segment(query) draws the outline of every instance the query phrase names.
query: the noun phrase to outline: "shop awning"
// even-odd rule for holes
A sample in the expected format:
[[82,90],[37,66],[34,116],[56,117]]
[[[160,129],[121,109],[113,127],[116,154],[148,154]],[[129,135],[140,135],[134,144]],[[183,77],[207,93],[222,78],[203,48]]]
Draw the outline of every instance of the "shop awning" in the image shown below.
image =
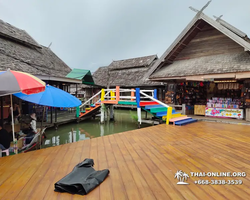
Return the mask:
[[82,83],[88,85],[95,85],[93,78],[91,74],[90,70],[78,69],[73,69],[70,73],[66,75],[67,78],[71,78],[75,79],[82,80]]

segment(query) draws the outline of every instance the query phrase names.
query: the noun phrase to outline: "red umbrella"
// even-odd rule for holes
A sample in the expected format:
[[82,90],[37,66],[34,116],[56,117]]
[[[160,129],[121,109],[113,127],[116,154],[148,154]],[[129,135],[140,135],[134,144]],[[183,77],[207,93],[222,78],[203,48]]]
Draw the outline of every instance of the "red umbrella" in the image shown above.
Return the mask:
[[43,92],[45,89],[46,84],[43,81],[32,75],[24,72],[17,71],[13,71],[9,69],[6,71],[1,71],[0,74],[0,96],[8,95],[9,94],[10,95],[11,103],[12,126],[13,140],[15,139],[14,132],[14,125],[13,121],[14,121],[13,117],[12,94],[21,92],[25,94],[33,94],[41,92]]

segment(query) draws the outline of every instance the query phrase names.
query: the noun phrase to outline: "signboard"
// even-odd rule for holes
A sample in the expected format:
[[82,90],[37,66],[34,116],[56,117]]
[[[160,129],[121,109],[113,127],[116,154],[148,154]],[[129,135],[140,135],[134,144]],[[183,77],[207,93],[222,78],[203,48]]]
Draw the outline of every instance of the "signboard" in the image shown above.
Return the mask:
[[214,78],[206,78],[205,77],[204,82],[213,82],[214,80]]
[[233,109],[217,108],[210,108],[206,107],[205,116],[219,117],[228,118],[235,118],[242,119],[243,117],[243,109]]

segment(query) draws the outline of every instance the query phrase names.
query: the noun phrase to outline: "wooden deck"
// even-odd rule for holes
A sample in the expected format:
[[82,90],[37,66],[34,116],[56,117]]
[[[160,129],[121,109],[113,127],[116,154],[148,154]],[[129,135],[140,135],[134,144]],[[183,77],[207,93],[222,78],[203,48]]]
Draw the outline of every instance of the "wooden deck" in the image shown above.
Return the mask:
[[[134,200],[147,199],[151,200],[156,199],[172,199],[176,200],[181,199],[190,199],[194,200],[203,199],[249,199],[250,193],[250,126],[223,124],[207,122],[199,122],[184,126],[159,125],[132,131],[97,138],[40,150],[24,154],[0,158],[0,199],[18,199],[22,200],[31,199],[69,199],[73,200],[78,199],[99,199],[116,200],[129,199]],[[71,171],[76,164],[86,158],[93,158],[95,162],[95,169],[103,169],[108,168],[110,171],[110,175],[101,185],[86,196],[72,195],[65,193],[58,193],[54,192],[54,183],[59,180]],[[210,179],[207,177],[191,177],[189,172],[246,172],[248,177],[222,177],[218,179],[231,180],[242,179],[243,185],[200,185],[194,184],[194,180],[205,179]],[[177,181],[174,177],[177,170],[181,170],[189,174],[188,185],[177,185]]]

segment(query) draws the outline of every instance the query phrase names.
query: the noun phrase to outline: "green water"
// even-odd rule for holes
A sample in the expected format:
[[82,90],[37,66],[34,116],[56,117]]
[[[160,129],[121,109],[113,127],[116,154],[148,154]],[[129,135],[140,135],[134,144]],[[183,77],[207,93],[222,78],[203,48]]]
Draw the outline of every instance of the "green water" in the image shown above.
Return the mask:
[[[44,148],[52,146],[56,146],[62,144],[71,143],[72,141],[75,142],[80,140],[84,140],[102,136],[123,132],[131,130],[134,130],[138,128],[136,120],[134,119],[137,114],[136,110],[116,110],[114,111],[115,115],[115,121],[107,121],[103,124],[100,124],[100,120],[98,116],[95,120],[93,119],[88,120],[78,123],[73,123],[59,126],[58,130],[53,129],[53,128],[46,130],[46,137],[47,137],[43,146]],[[142,127],[146,127],[151,125],[146,124],[142,124],[141,128]],[[142,112],[142,117],[145,117],[145,112]],[[73,129],[73,138],[72,135],[72,127]],[[150,115],[147,116],[150,117]]]

